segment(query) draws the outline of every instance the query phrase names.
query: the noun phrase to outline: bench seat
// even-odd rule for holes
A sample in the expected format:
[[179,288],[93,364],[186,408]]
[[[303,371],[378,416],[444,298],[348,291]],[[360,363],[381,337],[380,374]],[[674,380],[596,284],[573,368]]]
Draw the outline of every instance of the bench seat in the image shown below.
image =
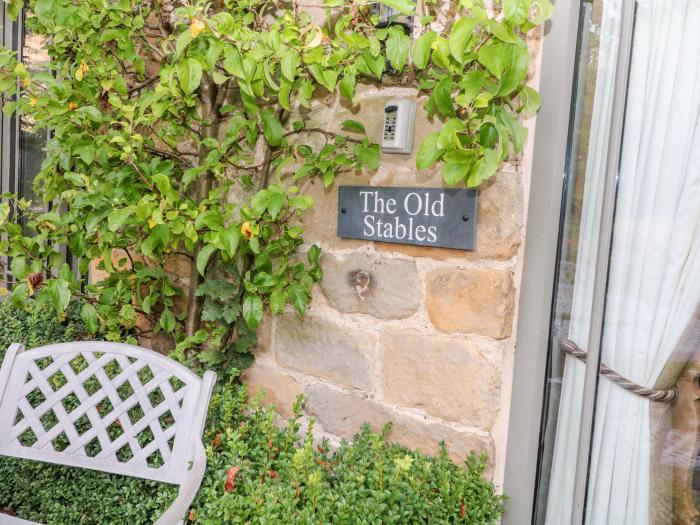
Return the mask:
[[[0,448],[0,455],[106,472],[178,485],[179,493],[172,505],[154,521],[155,525],[181,525],[205,475],[206,455],[201,439],[211,395],[216,378],[214,373],[208,372],[201,378],[185,367],[167,357],[148,349],[120,343],[98,342],[73,342],[46,346],[29,350],[18,344],[10,345],[0,369]],[[0,525],[32,524],[33,522],[0,513]]]

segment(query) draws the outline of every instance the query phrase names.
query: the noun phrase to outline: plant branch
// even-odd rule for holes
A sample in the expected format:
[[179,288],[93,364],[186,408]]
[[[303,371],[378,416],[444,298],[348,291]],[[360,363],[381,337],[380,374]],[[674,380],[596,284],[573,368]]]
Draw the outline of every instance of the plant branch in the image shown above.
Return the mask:
[[309,128],[305,128],[298,131],[290,131],[284,134],[284,138],[285,137],[295,134],[298,134],[306,132],[311,133],[320,133],[324,135],[329,138],[335,138],[339,137],[343,138],[348,142],[362,144],[363,140],[356,139],[351,137],[326,130],[316,127]]
[[[217,88],[210,75],[206,74],[202,79],[200,90],[201,109],[202,121],[206,123],[202,129],[204,138],[217,138],[219,129],[219,116],[215,108],[217,97]],[[196,265],[191,264],[190,281],[188,286],[187,309],[187,316],[185,326],[186,335],[191,338],[200,327],[203,303],[204,298],[196,295],[196,290],[203,281]],[[213,175],[210,171],[201,175],[197,181],[196,194],[196,199],[201,202],[207,198],[212,187]],[[207,147],[200,145],[199,154],[199,164],[204,165],[209,151]],[[192,255],[193,260],[197,260],[202,244],[198,244]]]

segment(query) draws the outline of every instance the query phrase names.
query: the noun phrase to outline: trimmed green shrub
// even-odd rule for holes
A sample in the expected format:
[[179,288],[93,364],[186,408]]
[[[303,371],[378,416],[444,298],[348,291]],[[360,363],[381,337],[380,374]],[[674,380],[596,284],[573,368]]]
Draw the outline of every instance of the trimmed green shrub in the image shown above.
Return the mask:
[[11,458],[0,457],[0,508],[10,509],[20,517],[49,525],[127,525],[150,524],[172,501],[177,493],[177,488],[155,482],[92,471]]
[[95,338],[96,336],[89,333],[81,318],[80,311],[83,304],[76,301],[71,303],[66,310],[64,320],[59,319],[53,306],[49,303],[39,304],[35,302],[28,302],[26,310],[18,308],[9,301],[1,301],[0,306],[0,362],[4,357],[7,347],[13,343],[22,343],[31,348],[56,343]]
[[[210,406],[208,422],[204,435],[208,459],[207,473],[188,518],[191,522],[207,525],[235,523],[294,525],[309,524],[443,524],[447,523],[486,524],[496,523],[503,509],[503,499],[483,476],[487,458],[472,456],[462,468],[450,461],[444,448],[437,458],[387,443],[385,436],[363,428],[352,442],[345,442],[333,453],[327,443],[315,444],[311,427],[302,433],[300,424],[301,398],[296,403],[296,417],[281,426],[273,409],[262,404],[259,397],[249,402],[245,386],[230,383],[217,385]],[[176,496],[176,487],[158,483],[97,472],[0,457],[0,506],[24,518],[54,525],[136,525],[152,523]],[[55,310],[32,306],[25,312],[0,304],[0,343],[4,346],[12,340],[34,346],[79,338],[84,332],[79,317],[80,308],[71,308],[63,323],[55,318]]]
[[275,413],[257,398],[248,403],[245,388],[224,388],[213,396],[205,438],[208,443],[208,471],[189,517],[199,525],[216,525],[227,523],[244,523],[292,525],[310,524],[433,524],[462,523],[475,525],[496,523],[502,512],[503,497],[496,495],[493,485],[483,478],[486,457],[473,455],[462,468],[454,464],[443,447],[437,459],[387,442],[388,425],[382,434],[373,433],[366,425],[352,442],[345,442],[332,454],[327,443],[316,445],[312,435],[313,424],[301,435],[300,429],[301,397],[295,407],[296,417],[279,426]]

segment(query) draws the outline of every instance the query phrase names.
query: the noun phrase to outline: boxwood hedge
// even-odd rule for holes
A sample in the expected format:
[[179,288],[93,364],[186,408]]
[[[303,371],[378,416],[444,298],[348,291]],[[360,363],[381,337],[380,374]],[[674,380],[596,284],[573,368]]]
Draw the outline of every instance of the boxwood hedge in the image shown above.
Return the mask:
[[[312,438],[312,426],[302,433],[300,421],[302,399],[297,400],[296,416],[282,425],[274,411],[257,399],[249,400],[244,386],[232,382],[218,385],[212,398],[204,439],[207,446],[208,466],[204,481],[187,519],[189,523],[216,525],[232,523],[293,525],[300,524],[445,524],[449,523],[486,524],[496,523],[502,513],[503,498],[484,477],[486,458],[473,456],[461,467],[450,461],[445,449],[435,458],[388,443],[384,432],[377,434],[364,427],[352,442],[344,442],[336,451]],[[97,472],[0,457],[0,508],[24,518],[52,525],[136,525],[152,523],[175,497],[176,489],[168,485]],[[58,320],[50,307],[31,305],[28,311],[20,311],[3,302],[0,306],[0,357],[10,342],[22,342],[32,347],[50,343],[84,338],[86,332],[79,318],[79,305],[72,305],[65,319]]]

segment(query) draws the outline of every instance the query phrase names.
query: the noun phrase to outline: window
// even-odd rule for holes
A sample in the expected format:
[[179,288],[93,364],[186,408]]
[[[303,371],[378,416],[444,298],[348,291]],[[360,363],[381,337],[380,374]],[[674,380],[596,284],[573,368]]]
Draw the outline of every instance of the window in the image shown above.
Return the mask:
[[[552,68],[575,78],[572,86],[549,86],[555,97],[542,96],[546,109],[536,124],[541,153],[548,144],[551,158],[538,157],[550,173],[541,175],[536,151],[518,339],[506,486],[515,503],[503,523],[618,525],[694,524],[698,521],[700,430],[700,351],[700,130],[700,62],[699,3],[692,0],[585,0],[577,13],[557,3],[558,38],[545,43],[544,82],[553,82]],[[521,410],[533,421],[539,414],[524,403],[538,404],[544,398],[542,417],[524,432]],[[568,128],[568,143],[552,157],[552,137]],[[508,483],[518,473],[518,461],[528,469],[527,480]],[[558,233],[547,225],[561,211]],[[552,295],[543,301],[543,293],[555,281]],[[542,379],[542,389],[532,387],[533,376]],[[533,203],[549,206],[545,213],[533,207]],[[532,439],[535,426],[541,431],[539,440]],[[578,38],[573,40],[571,28],[578,27]],[[574,62],[576,66],[569,73],[564,65]],[[554,186],[551,202],[545,198]],[[574,101],[566,110],[565,98]]]
[[[46,207],[40,195],[36,195],[34,189],[34,180],[41,167],[45,155],[44,150],[48,138],[45,132],[34,132],[32,120],[25,116],[1,116],[0,127],[0,192],[11,192],[31,201],[32,207],[40,211]],[[35,71],[45,69],[49,59],[45,49],[45,42],[44,38],[24,30],[24,20],[11,21],[4,3],[0,13],[0,35],[4,46],[17,51],[28,69]]]

